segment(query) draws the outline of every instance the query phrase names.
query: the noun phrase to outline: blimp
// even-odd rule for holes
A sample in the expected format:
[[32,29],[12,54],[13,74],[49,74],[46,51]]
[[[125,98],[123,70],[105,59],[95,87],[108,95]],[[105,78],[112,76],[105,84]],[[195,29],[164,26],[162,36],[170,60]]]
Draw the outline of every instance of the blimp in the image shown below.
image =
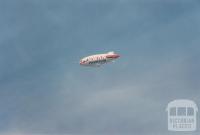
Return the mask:
[[110,52],[102,54],[98,54],[92,55],[85,57],[80,60],[80,64],[81,66],[96,67],[100,67],[100,66],[108,63],[113,62],[120,57],[120,55],[115,53],[114,51],[110,51]]

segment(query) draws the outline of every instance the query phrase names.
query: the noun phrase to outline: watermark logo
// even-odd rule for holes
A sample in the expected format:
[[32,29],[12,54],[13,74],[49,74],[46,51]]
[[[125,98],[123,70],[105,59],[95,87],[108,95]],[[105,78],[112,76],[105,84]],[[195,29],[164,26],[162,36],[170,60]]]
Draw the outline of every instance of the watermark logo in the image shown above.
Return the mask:
[[171,131],[195,131],[197,126],[197,120],[196,118],[198,110],[197,106],[195,102],[190,100],[185,100],[181,99],[179,100],[175,100],[169,103],[166,109],[166,110],[168,113],[168,130]]

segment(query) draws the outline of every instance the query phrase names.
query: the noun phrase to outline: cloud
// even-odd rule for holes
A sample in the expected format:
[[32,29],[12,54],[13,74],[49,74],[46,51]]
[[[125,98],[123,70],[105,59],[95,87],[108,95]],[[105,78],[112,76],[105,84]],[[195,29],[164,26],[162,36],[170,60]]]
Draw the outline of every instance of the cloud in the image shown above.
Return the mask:
[[[198,103],[199,101],[199,49],[198,45],[199,41],[198,36],[199,31],[198,6],[195,2],[164,2],[160,1],[152,2],[123,2],[119,1],[97,2],[82,2],[62,1],[58,2],[50,1],[28,1],[20,3],[16,3],[2,2],[0,9],[7,14],[1,15],[1,20],[5,20],[0,25],[2,31],[0,41],[1,45],[0,54],[0,85],[0,116],[1,120],[0,125],[0,132],[3,134],[38,134],[42,133],[51,134],[134,134],[170,134],[167,130],[167,116],[165,109],[168,102],[178,98],[188,98],[193,100]],[[117,51],[123,56],[116,62],[98,69],[82,68],[75,62],[82,56],[98,52],[110,51],[111,50]],[[10,8],[3,8],[3,5]]]

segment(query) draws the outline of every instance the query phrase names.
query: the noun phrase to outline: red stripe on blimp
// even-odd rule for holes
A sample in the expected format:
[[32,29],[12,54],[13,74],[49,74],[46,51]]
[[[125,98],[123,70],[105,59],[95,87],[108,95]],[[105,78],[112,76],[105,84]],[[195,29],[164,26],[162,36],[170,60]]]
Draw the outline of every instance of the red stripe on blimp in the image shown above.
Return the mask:
[[107,55],[106,58],[117,58],[121,56],[117,54],[113,54],[111,55]]

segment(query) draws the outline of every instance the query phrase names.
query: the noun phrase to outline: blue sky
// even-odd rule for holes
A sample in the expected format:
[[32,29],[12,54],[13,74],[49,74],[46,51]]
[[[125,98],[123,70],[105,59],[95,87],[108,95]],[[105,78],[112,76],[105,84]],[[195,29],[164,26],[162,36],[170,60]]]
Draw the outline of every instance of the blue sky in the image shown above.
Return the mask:
[[[133,0],[121,0],[95,1],[87,0],[83,1],[61,0],[60,1],[48,0],[39,1],[23,0],[10,1],[2,0],[0,3],[0,45],[0,134],[33,134],[37,133],[44,134],[139,134],[143,135],[156,134],[173,134],[167,131],[167,115],[165,111],[168,102],[175,99],[190,99],[195,101],[199,106],[200,100],[200,86],[199,82],[200,54],[199,40],[200,32],[200,20],[199,16],[200,8],[200,3],[196,0],[171,0],[167,1],[161,0]],[[90,54],[107,52],[114,51],[121,55],[120,59],[114,63],[106,65],[100,68],[85,68],[79,66],[79,59]],[[191,134],[198,134],[198,131]]]

